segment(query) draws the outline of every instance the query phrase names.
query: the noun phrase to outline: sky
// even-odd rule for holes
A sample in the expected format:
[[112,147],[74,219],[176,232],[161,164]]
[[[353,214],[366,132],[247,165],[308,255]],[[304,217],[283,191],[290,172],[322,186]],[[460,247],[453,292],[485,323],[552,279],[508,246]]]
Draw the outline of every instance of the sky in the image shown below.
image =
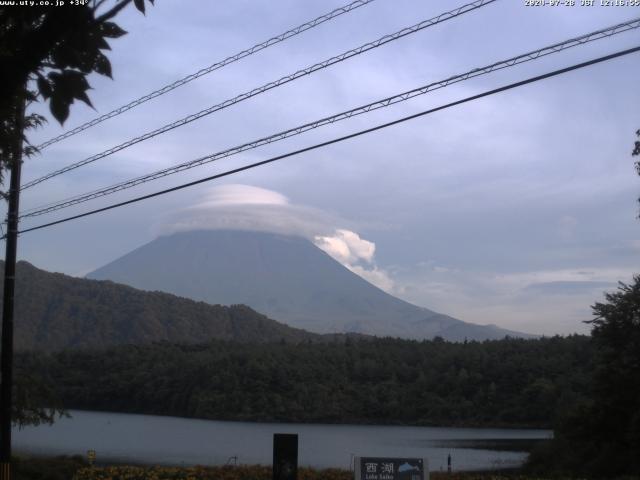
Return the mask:
[[[18,256],[43,269],[81,276],[164,234],[194,228],[237,228],[303,235],[359,275],[402,299],[467,321],[545,335],[589,332],[590,306],[639,271],[640,242],[637,198],[640,190],[631,152],[640,120],[640,53],[461,105],[275,163],[116,210],[21,235]],[[500,0],[482,8],[408,36],[272,90],[22,192],[22,211],[202,156],[639,16],[640,7],[570,6],[526,6],[525,0]],[[117,19],[129,34],[111,42],[114,79],[91,76],[93,109],[77,103],[63,128],[53,120],[29,137],[36,144],[222,59],[347,3],[336,0],[297,0],[159,0],[144,16],[131,7]],[[24,164],[23,183],[207,107],[463,4],[449,0],[378,0],[224,68],[47,149]],[[640,44],[640,30],[635,30],[459,83],[413,99],[57,213],[22,221],[26,228],[316,144],[526,78]],[[47,104],[33,109],[47,115]]]

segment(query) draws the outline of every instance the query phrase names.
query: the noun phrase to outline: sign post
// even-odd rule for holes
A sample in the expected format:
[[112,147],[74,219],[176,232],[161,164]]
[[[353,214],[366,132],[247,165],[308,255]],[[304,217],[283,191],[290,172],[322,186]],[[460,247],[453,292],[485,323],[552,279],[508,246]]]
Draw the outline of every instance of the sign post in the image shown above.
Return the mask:
[[429,475],[428,462],[426,458],[396,458],[374,457],[355,457],[355,480],[429,480]]
[[298,455],[298,434],[274,434],[273,439],[273,471],[272,480],[297,480]]

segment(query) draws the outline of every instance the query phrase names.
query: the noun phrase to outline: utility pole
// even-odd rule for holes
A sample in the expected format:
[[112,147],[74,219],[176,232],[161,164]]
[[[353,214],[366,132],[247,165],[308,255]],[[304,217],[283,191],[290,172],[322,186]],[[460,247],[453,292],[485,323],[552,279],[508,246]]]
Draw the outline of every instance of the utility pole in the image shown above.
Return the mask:
[[13,116],[14,124],[14,140],[8,163],[11,169],[7,219],[6,249],[5,260],[1,341],[0,400],[0,480],[11,480],[11,446],[13,367],[13,329],[15,278],[17,247],[20,185],[22,161],[25,106],[24,90],[19,97],[15,99]]

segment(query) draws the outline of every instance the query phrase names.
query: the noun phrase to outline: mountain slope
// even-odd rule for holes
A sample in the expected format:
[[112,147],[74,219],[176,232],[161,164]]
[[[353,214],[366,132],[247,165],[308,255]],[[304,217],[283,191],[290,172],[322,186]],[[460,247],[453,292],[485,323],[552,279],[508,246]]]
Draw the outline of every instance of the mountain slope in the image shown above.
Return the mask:
[[[145,292],[111,282],[82,279],[40,270],[26,262],[18,262],[16,279],[15,344],[17,350],[57,350],[65,348],[84,348],[126,344],[142,344],[160,341],[198,343],[213,339],[233,340],[243,342],[255,342],[320,340],[320,336],[289,327],[272,320],[243,305],[225,306],[207,304],[159,292]],[[4,262],[0,262],[0,274],[4,269]]]
[[145,290],[158,290],[214,304],[245,304],[269,316],[292,326],[319,333],[352,332],[422,339],[439,335],[450,340],[502,338],[506,335],[526,336],[491,326],[473,325],[411,304],[390,295],[357,276],[306,239],[260,232],[219,231],[194,231],[160,237],[88,275],[88,278],[111,280]]

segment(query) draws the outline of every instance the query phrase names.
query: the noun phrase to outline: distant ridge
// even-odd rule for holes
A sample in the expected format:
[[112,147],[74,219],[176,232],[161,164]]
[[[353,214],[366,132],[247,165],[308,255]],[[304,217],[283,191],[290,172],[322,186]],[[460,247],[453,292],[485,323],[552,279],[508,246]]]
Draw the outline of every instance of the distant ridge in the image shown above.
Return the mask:
[[439,336],[451,341],[497,339],[507,336],[526,338],[534,336],[502,329],[491,325],[475,325],[411,304],[386,293],[347,269],[309,241],[299,237],[260,232],[225,230],[183,232],[160,237],[89,274],[88,278],[107,279],[149,291],[162,291],[213,304],[246,304],[270,317],[294,327],[318,333],[350,332],[415,339],[427,339]]
[[[17,350],[37,350],[52,351],[71,348],[91,348],[125,344],[146,344],[162,341],[181,343],[200,343],[215,339],[264,343],[282,341],[292,342],[333,340],[335,336],[324,337],[281,324],[243,305],[226,306],[212,305],[160,292],[145,292],[111,282],[83,279],[41,270],[22,260],[17,264],[15,326],[15,346]],[[4,269],[4,262],[0,261],[0,274]]]

